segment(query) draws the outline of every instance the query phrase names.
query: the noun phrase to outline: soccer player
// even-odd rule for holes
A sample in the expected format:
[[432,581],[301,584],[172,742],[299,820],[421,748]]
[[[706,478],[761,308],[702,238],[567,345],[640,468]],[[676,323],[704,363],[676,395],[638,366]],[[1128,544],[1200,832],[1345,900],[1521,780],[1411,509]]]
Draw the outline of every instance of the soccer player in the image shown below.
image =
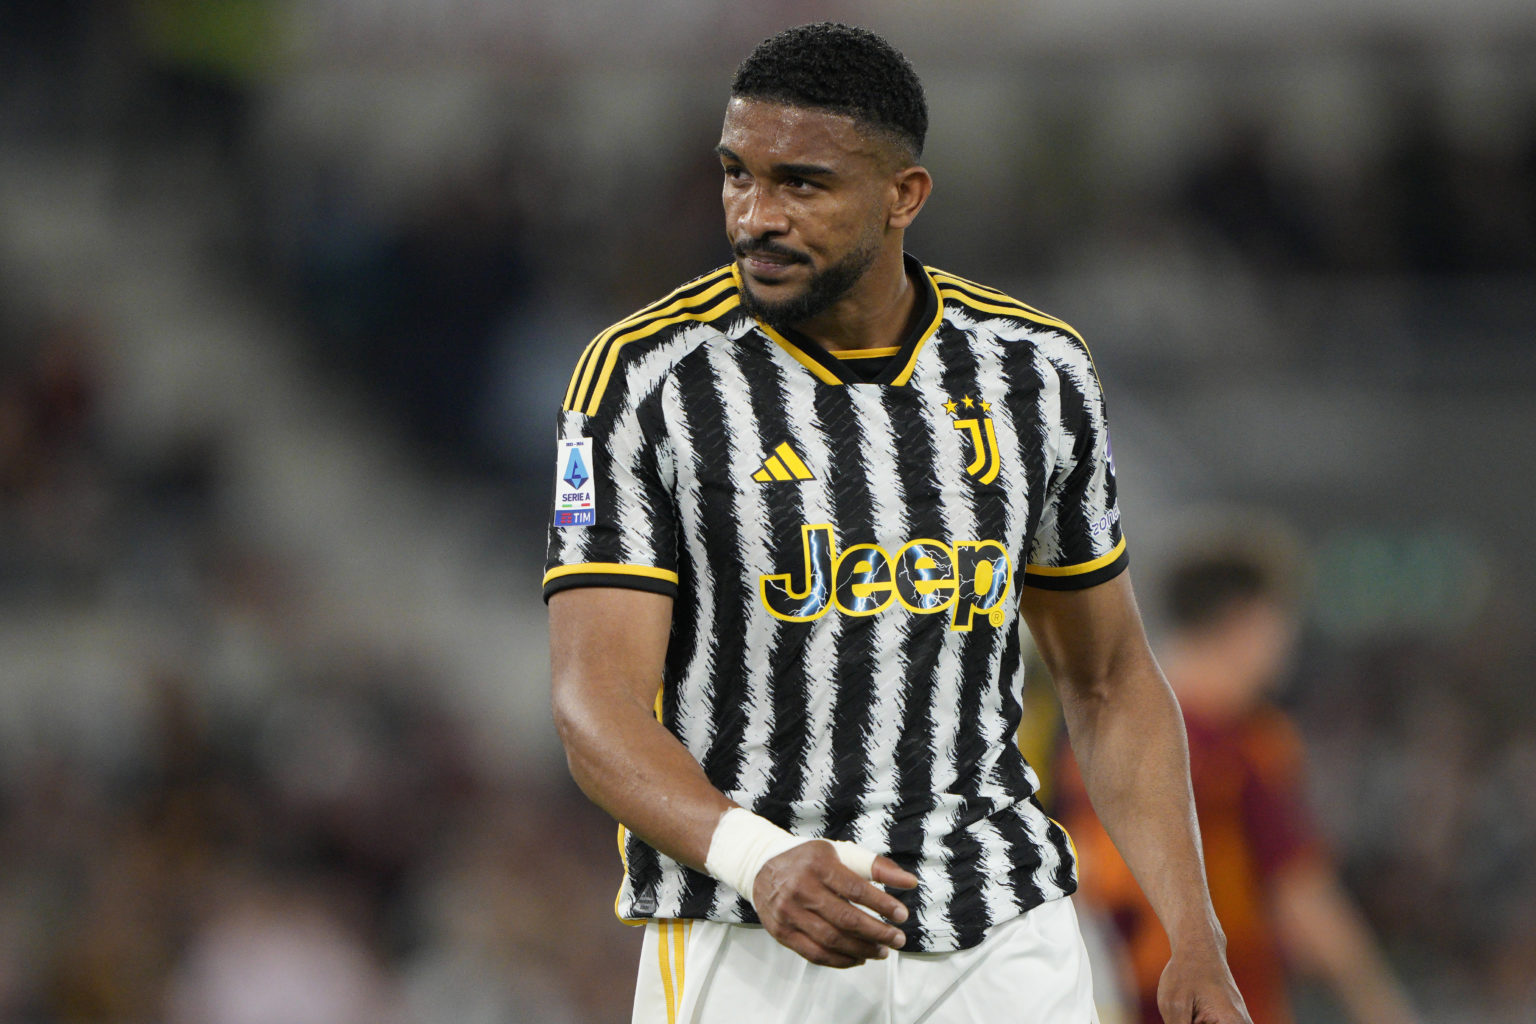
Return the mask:
[[[1195,800],[1203,835],[1213,903],[1229,937],[1228,958],[1255,1024],[1291,1024],[1286,964],[1324,979],[1357,1024],[1414,1024],[1415,1017],[1359,911],[1342,886],[1304,803],[1303,746],[1288,718],[1268,698],[1287,660],[1295,629],[1291,554],[1262,534],[1216,541],[1208,533],[1199,549],[1181,558],[1169,572],[1164,603],[1171,634],[1163,651],[1168,674],[1186,719]],[[1095,819],[1069,755],[1057,772],[1059,811],[1082,849],[1083,897],[1121,931],[1143,1022],[1157,1022],[1157,977],[1168,955],[1168,940],[1132,876]]]
[[1039,780],[1012,743],[1020,712],[1022,616],[1053,671],[1092,796],[1175,941],[1160,993],[1168,1022],[1246,1022],[1205,886],[1179,709],[1150,654],[1131,593],[1098,376],[1082,340],[1068,325],[996,290],[924,265],[904,252],[903,237],[933,188],[920,160],[928,118],[921,85],[907,60],[875,34],[822,23],[787,30],[762,43],[736,71],[718,148],[731,261],[599,334],[580,356],[561,411],[547,574],[555,718],[577,783],[619,822],[624,872],[616,913],[646,927],[634,1015],[636,1022],[1082,1022],[1094,1020],[1088,968],[1070,899],[1077,883],[1070,841],[1033,797]]

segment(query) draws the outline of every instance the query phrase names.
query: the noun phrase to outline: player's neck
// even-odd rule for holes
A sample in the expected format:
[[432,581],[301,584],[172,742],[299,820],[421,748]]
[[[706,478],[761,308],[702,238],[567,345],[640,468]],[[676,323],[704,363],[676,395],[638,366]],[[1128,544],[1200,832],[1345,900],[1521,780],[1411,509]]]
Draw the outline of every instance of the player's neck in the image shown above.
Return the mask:
[[894,347],[901,344],[917,308],[915,287],[907,273],[901,245],[887,248],[847,295],[822,314],[795,325],[795,330],[828,351],[840,351]]

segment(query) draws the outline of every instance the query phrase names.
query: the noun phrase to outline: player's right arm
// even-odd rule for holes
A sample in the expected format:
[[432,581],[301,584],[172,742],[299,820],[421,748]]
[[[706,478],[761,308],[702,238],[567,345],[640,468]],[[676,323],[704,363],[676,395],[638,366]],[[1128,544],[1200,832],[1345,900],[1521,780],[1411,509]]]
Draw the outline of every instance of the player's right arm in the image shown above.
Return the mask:
[[1065,592],[1023,587],[1020,608],[1058,691],[1069,736],[1091,804],[1160,919],[1173,951],[1158,987],[1158,1005],[1167,1024],[1252,1024],[1225,960],[1226,941],[1209,897],[1190,782],[1186,738],[1179,706],[1148,645],[1127,573],[1093,587]]
[[[700,764],[655,716],[654,706],[669,641],[673,600],[667,595],[615,587],[580,587],[557,592],[549,597],[553,713],[574,779],[588,797],[655,849],[690,867],[704,871],[721,818],[735,805],[711,783]],[[780,942],[812,962],[835,967],[854,966],[903,944],[901,931],[853,906],[860,903],[893,922],[906,919],[905,906],[843,865],[830,844],[809,841],[769,859],[758,872],[750,897],[766,929]],[[908,888],[917,880],[886,857],[875,858],[873,881]]]

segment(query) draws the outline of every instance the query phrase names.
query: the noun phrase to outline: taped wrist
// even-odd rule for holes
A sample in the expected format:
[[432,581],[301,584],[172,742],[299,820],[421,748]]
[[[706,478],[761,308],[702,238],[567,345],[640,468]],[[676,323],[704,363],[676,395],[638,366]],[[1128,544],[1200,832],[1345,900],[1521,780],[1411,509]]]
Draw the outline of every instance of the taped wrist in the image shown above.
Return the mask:
[[[739,807],[733,807],[722,815],[713,834],[705,865],[706,872],[730,886],[752,903],[755,880],[762,866],[777,855],[814,839],[793,835],[768,820]],[[874,854],[848,841],[830,841],[841,862],[866,880],[871,879]]]
[[769,859],[811,840],[793,835],[761,817],[743,808],[733,807],[722,815],[713,834],[705,864],[706,872],[733,888],[750,902],[753,902],[753,888],[757,874]]

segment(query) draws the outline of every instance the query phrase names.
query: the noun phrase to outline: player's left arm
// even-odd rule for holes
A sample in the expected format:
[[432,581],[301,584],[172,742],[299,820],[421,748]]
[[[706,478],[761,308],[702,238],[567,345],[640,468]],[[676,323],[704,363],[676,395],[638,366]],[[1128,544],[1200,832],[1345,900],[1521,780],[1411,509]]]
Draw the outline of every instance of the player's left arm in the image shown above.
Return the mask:
[[1249,1017],[1225,961],[1225,938],[1210,902],[1189,778],[1187,742],[1177,701],[1153,658],[1126,572],[1109,581],[1083,590],[1021,589],[1021,611],[1057,687],[1071,743],[1091,802],[1168,932],[1173,952],[1159,987],[1159,1006],[1167,1024],[1248,1024]]

